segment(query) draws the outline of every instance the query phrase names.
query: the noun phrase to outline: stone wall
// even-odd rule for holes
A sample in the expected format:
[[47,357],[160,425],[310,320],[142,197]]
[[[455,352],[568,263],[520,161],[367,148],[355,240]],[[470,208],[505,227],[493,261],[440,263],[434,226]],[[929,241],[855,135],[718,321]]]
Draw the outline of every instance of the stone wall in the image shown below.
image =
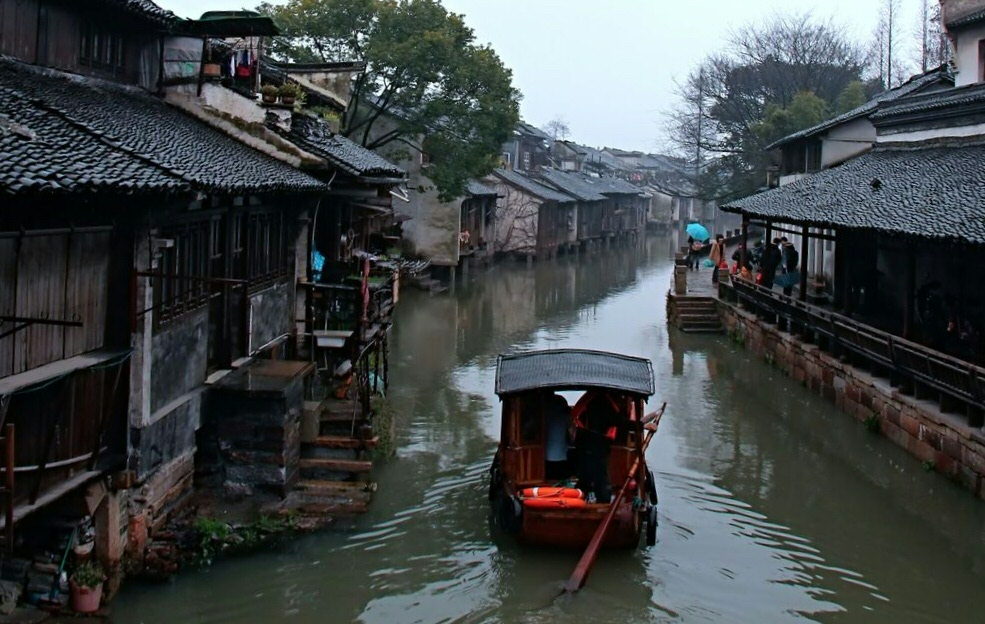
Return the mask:
[[297,478],[300,458],[300,423],[304,397],[304,376],[310,372],[310,365],[303,362],[288,362],[260,360],[231,373],[210,388],[202,426],[198,434],[197,471],[202,482],[222,486],[227,494],[235,496],[251,496],[257,488],[284,496]]
[[975,493],[979,497],[985,499],[985,434],[981,428],[969,426],[965,415],[943,412],[938,401],[925,400],[891,385],[888,379],[876,376],[845,362],[753,315],[728,303],[719,302],[719,310],[728,334],[731,338],[827,400],[871,429],[880,433],[923,463],[926,468],[934,470]]

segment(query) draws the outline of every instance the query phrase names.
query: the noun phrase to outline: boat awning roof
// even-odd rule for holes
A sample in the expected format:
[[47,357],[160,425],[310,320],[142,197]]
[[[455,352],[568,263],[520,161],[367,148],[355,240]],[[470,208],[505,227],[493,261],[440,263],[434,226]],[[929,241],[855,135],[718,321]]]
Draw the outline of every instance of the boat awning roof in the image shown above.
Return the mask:
[[599,388],[617,390],[649,396],[654,393],[654,381],[652,365],[648,359],[607,352],[576,349],[561,349],[530,352],[498,356],[495,392],[500,395],[539,389],[572,389]]

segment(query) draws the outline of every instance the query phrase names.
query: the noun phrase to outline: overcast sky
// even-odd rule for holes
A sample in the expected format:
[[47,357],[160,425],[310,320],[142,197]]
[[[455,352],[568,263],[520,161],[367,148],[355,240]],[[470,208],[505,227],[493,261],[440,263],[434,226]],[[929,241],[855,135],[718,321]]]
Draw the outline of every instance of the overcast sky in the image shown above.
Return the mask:
[[[514,83],[524,95],[520,109],[525,120],[539,127],[558,115],[569,123],[572,140],[589,145],[658,151],[663,148],[662,114],[674,104],[674,79],[680,79],[708,54],[722,50],[729,30],[765,19],[776,12],[811,9],[817,17],[833,17],[856,40],[870,39],[877,21],[879,0],[442,0],[449,10],[466,15],[466,23],[475,30],[479,43],[490,43],[514,74]],[[156,0],[158,4],[184,17],[196,17],[206,10],[252,8],[259,2],[236,0]],[[899,26],[908,33],[916,30],[919,0],[901,0],[904,12]]]

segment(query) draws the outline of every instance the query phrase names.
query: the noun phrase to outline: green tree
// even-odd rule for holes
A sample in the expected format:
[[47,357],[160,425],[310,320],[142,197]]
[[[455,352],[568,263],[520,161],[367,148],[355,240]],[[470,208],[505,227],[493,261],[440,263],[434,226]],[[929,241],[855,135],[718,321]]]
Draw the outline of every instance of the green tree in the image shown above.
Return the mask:
[[810,91],[803,91],[796,94],[789,107],[783,108],[769,104],[764,120],[753,125],[752,132],[757,136],[758,142],[768,145],[788,135],[803,129],[816,125],[829,118],[828,108],[824,101]]
[[274,55],[295,62],[364,61],[367,67],[352,83],[352,101],[342,120],[340,133],[374,150],[394,143],[423,144],[430,158],[426,175],[434,181],[441,199],[446,201],[462,194],[469,178],[483,176],[494,168],[501,145],[508,140],[519,118],[519,93],[512,85],[512,73],[490,47],[475,44],[473,31],[464,22],[461,15],[448,12],[438,0],[289,0],[285,5],[262,4],[258,10],[273,17],[286,37],[273,42]]
[[835,104],[835,113],[840,114],[849,111],[866,103],[869,98],[866,92],[864,84],[860,81],[856,80],[849,83],[839,95]]

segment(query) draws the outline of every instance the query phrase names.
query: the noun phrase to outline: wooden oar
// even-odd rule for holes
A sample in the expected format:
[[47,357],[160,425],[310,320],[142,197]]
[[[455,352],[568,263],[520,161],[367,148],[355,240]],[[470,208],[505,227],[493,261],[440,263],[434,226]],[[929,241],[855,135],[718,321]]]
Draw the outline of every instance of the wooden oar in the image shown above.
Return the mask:
[[[606,516],[598,527],[576,567],[564,588],[564,593],[575,593],[583,587],[600,549],[602,543],[615,515],[619,504],[625,496],[630,483],[634,478],[644,453],[640,453],[634,462],[622,487],[612,501]],[[651,439],[656,432],[665,409],[665,402],[658,411],[645,416],[641,421],[648,424],[652,422],[652,428],[649,428],[642,443],[642,450],[645,451]]]

